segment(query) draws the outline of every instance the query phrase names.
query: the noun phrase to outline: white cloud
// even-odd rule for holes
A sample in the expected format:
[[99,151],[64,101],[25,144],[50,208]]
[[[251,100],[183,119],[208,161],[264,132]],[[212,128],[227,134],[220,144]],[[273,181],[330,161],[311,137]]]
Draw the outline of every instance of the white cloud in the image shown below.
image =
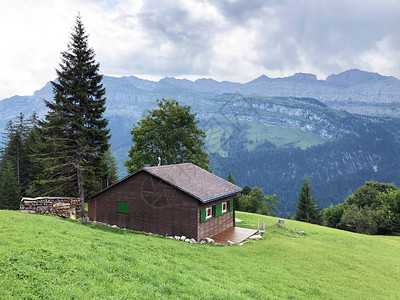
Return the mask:
[[369,69],[375,72],[378,72],[384,75],[392,75],[398,73],[400,69],[400,48],[395,43],[395,38],[391,36],[387,36],[381,40],[377,42],[373,48],[365,52],[360,58],[358,65],[364,66],[368,65]]

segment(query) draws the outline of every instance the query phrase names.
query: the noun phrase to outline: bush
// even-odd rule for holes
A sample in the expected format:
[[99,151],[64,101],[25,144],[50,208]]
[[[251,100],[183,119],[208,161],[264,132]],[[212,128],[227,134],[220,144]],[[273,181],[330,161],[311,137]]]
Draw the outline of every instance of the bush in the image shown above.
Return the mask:
[[363,186],[357,189],[357,191],[346,199],[345,202],[325,209],[323,216],[325,225],[330,227],[342,229],[360,233],[371,234],[400,234],[400,190],[393,185],[385,183],[380,183],[373,181],[369,181]]

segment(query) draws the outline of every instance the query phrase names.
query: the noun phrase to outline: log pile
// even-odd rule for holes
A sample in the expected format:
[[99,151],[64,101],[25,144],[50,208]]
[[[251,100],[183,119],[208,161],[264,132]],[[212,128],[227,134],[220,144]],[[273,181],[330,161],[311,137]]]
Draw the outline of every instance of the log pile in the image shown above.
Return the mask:
[[22,198],[20,205],[20,211],[24,213],[52,214],[60,217],[77,219],[76,218],[81,215],[81,201],[79,198],[69,197],[39,197],[37,198]]

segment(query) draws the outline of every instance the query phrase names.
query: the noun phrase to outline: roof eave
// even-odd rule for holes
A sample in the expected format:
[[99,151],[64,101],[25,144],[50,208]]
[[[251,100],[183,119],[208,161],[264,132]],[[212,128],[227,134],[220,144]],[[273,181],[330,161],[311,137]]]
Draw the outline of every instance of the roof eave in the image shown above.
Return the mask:
[[201,202],[205,204],[211,202],[219,200],[223,198],[224,198],[235,195],[241,192],[243,190],[241,189],[236,191],[235,191],[220,195],[210,198],[204,200],[200,200]]

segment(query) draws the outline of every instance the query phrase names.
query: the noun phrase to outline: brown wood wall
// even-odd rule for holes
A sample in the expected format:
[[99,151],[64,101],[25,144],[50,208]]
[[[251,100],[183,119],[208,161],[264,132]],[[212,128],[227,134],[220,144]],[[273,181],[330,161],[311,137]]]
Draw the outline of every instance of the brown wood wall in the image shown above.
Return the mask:
[[96,220],[96,203],[95,199],[90,199],[88,202],[88,212],[89,220],[92,221]]
[[[141,171],[123,181],[98,195],[89,202],[89,215],[89,219],[139,231],[149,232],[164,235],[184,235],[190,238],[198,239],[197,230],[199,201],[162,181],[144,171]],[[129,214],[116,212],[117,201],[129,202]],[[95,213],[90,211],[94,207]]]
[[[200,217],[198,217],[198,238],[201,239],[206,237],[210,237],[235,225],[234,222],[234,211],[232,211],[227,213],[213,219],[208,220],[200,224]],[[203,204],[199,206],[199,216],[200,214],[200,210],[210,206],[212,206],[226,201],[233,200],[233,197],[228,197],[207,204]]]

